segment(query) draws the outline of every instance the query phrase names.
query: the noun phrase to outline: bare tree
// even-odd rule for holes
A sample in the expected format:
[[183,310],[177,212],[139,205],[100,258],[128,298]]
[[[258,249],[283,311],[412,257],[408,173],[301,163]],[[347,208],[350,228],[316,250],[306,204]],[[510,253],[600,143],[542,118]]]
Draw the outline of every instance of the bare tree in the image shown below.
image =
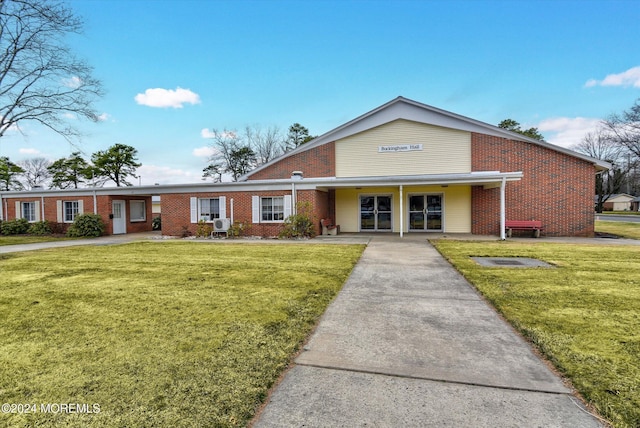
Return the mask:
[[69,118],[84,118],[98,122],[98,115],[93,106],[94,100],[103,94],[100,82],[92,77],[92,68],[83,61],[75,57],[64,41],[65,35],[81,33],[82,21],[58,0],[0,0],[0,138],[10,129],[20,130],[19,123],[36,122],[63,136],[69,141],[80,136],[79,131],[68,123]]
[[631,108],[619,114],[611,115],[604,123],[606,129],[610,132],[617,143],[624,147],[636,158],[640,158],[640,99],[638,99]]
[[257,165],[261,165],[269,162],[282,154],[286,143],[278,127],[273,126],[263,130],[263,129],[258,126],[247,126],[245,129],[245,136],[247,145],[252,148],[256,156]]
[[630,154],[626,147],[617,140],[616,135],[611,132],[607,126],[601,126],[595,132],[587,134],[581,142],[571,147],[574,150],[592,157],[607,161],[612,164],[612,168],[609,170],[596,175],[595,191],[596,199],[595,204],[597,212],[602,212],[604,203],[614,194],[620,193],[624,185],[628,183],[630,172],[636,165],[630,162]]
[[45,158],[41,157],[28,159],[18,162],[23,171],[21,175],[23,183],[27,189],[32,189],[37,186],[41,186],[43,187],[47,186],[52,176],[52,175],[48,168],[52,165],[52,162]]

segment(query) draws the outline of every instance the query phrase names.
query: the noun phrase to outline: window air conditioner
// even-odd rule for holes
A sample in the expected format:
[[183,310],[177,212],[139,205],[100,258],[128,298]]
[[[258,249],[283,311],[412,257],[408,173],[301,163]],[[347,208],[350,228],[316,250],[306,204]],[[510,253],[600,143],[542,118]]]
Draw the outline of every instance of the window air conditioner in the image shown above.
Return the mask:
[[214,224],[214,232],[227,232],[230,227],[230,219],[226,218],[222,218],[218,219],[215,219]]

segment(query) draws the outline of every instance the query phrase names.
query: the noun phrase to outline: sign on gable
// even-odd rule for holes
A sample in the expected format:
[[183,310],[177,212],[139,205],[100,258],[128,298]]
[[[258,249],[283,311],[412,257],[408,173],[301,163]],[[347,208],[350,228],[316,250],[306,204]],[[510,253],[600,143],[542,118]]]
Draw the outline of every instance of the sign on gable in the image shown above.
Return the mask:
[[403,144],[401,145],[378,146],[378,153],[393,153],[398,152],[419,151],[423,150],[423,144]]

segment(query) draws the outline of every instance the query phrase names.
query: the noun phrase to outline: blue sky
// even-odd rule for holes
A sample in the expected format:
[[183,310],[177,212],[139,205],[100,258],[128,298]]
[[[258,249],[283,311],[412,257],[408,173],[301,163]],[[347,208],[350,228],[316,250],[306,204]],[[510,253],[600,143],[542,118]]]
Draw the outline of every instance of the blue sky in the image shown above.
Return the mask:
[[[314,136],[322,134],[400,95],[411,99],[495,125],[505,118],[515,119],[525,127],[537,126],[551,143],[566,146],[577,142],[603,118],[629,108],[640,95],[640,1],[559,0],[461,1],[327,1],[69,0],[68,4],[85,22],[85,34],[68,40],[75,52],[95,67],[94,75],[102,81],[107,93],[97,104],[103,120],[98,123],[78,123],[85,135],[79,147],[88,155],[120,142],[139,149],[141,185],[199,182],[208,155],[207,129],[240,129],[247,125],[279,127],[284,133],[294,121],[305,125]],[[0,143],[0,155],[15,161],[40,156],[55,160],[76,150],[63,139],[31,124],[22,124],[23,134],[6,135]]]

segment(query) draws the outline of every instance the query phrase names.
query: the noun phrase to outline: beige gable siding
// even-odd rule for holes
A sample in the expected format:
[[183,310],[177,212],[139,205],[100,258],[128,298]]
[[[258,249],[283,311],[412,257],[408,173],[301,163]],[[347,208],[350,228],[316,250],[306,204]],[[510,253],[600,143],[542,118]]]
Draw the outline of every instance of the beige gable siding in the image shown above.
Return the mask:
[[[336,177],[343,177],[405,175],[455,173],[471,173],[471,134],[465,131],[461,131],[403,120],[397,120],[364,132],[336,141]],[[422,150],[401,152],[378,152],[379,146],[395,146],[408,144],[415,145],[422,144]]]

